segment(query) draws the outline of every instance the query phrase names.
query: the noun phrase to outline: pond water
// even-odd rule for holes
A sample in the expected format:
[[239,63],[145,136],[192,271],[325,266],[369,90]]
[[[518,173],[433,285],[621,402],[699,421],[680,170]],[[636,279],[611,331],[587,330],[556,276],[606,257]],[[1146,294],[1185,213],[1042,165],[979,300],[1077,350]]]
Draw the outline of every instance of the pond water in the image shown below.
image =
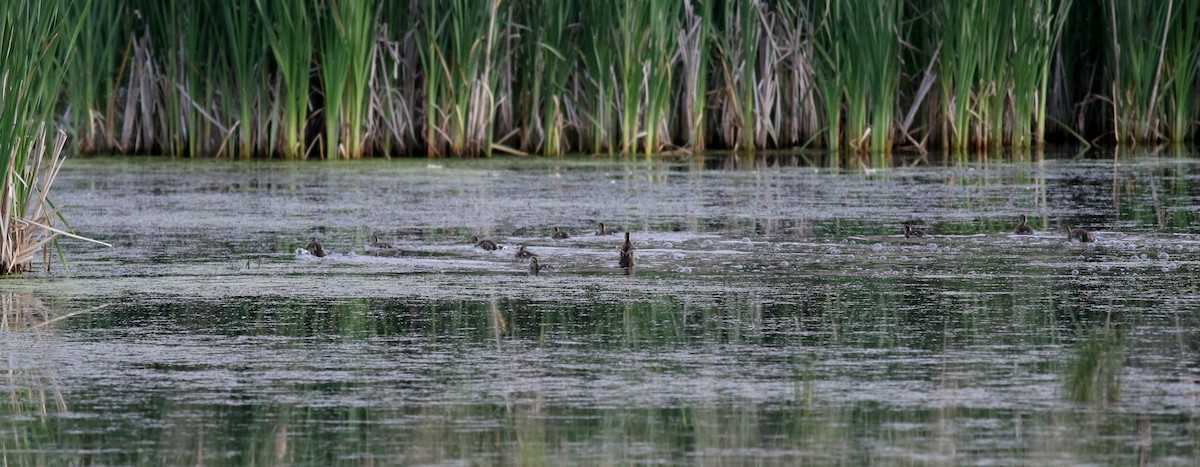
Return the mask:
[[[384,160],[351,163],[71,158],[56,182],[54,199],[77,232],[113,243],[113,249],[64,241],[70,269],[0,280],[0,350],[3,360],[0,448],[5,464],[408,464],[412,465],[811,464],[1197,464],[1200,460],[1200,323],[1199,160],[1146,155],[842,169],[814,168],[799,156],[647,160],[598,159]],[[631,233],[638,265],[628,274],[616,265],[622,235],[595,235],[596,222]],[[555,270],[532,277],[513,253],[524,244]],[[1093,230],[1095,244],[1068,243],[1059,221]],[[471,247],[470,237],[491,238],[506,248],[493,252]],[[314,237],[331,253],[317,259],[301,249]],[[919,225],[932,235],[906,240],[901,223]],[[1009,234],[1023,212],[1036,235]],[[573,238],[553,241],[551,228],[566,229]],[[394,247],[370,248],[372,233]]]

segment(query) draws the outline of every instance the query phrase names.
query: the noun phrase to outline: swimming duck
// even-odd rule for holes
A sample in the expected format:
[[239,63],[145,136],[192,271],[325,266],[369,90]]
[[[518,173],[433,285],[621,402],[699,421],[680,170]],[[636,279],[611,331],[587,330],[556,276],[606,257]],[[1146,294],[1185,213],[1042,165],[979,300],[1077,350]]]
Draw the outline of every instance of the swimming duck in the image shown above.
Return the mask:
[[566,231],[561,231],[558,227],[554,227],[553,232],[551,236],[554,239],[566,239],[571,237]]
[[325,252],[321,243],[317,239],[313,239],[306,245],[305,249],[314,256],[318,257],[322,257],[326,256],[326,252]]
[[372,236],[372,240],[370,246],[374,248],[385,249],[390,249],[394,247],[391,243],[385,242],[380,241],[377,234],[373,233]]
[[623,268],[630,268],[634,267],[634,253],[635,247],[631,240],[629,232],[625,232],[625,240],[620,249],[619,266]]
[[615,232],[606,230],[605,224],[602,222],[598,222],[598,228],[596,234],[597,236],[610,235],[617,233]]
[[1068,223],[1064,228],[1068,235],[1068,239],[1072,241],[1076,240],[1082,243],[1090,243],[1095,241],[1095,237],[1089,232],[1081,228],[1074,228]]
[[500,248],[494,241],[487,239],[480,239],[476,236],[472,236],[472,241],[475,247],[481,248],[488,251],[492,251],[496,250]]
[[1027,218],[1025,214],[1021,214],[1019,218],[1020,220],[1019,224],[1016,227],[1014,233],[1020,235],[1032,235],[1035,233],[1034,230],[1027,225]]
[[927,234],[924,230],[916,228],[908,224],[903,225],[904,234],[905,238],[923,237]]
[[537,258],[538,255],[528,250],[526,246],[522,245],[516,253],[514,257],[523,259],[526,258]]
[[537,257],[535,256],[529,258],[529,275],[538,275],[542,271],[549,271],[554,269],[551,265],[543,265],[539,264]]

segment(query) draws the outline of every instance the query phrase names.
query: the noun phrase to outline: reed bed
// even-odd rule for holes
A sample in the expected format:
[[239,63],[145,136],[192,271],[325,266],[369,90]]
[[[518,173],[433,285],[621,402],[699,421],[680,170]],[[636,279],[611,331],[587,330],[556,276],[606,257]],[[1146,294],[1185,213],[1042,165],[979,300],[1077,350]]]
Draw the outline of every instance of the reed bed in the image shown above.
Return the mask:
[[68,10],[87,15],[80,32],[90,47],[64,62],[73,79],[59,92],[55,107],[80,153],[165,153],[186,156],[359,158],[375,155],[488,156],[497,151],[520,154],[635,153],[716,148],[751,150],[815,145],[842,152],[885,154],[897,147],[925,150],[938,145],[957,152],[1079,141],[1118,144],[1188,141],[1195,136],[1200,105],[1200,1],[1172,0],[1147,4],[1130,0],[868,0],[854,3],[829,0],[679,0],[656,2],[629,0],[456,0],[408,1],[278,0],[104,1],[58,0]]

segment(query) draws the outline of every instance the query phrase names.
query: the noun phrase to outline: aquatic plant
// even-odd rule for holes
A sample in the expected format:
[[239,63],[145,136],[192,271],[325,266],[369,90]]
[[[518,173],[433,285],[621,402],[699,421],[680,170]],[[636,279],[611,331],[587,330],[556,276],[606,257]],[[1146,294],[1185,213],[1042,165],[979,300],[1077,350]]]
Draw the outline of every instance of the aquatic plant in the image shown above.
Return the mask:
[[82,153],[92,153],[116,146],[115,133],[119,120],[116,98],[121,77],[128,68],[127,62],[128,58],[127,47],[130,43],[130,32],[126,26],[125,0],[71,2],[72,15],[83,19],[80,40],[91,45],[89,53],[72,53],[68,64],[70,75],[76,79],[66,80],[66,97],[70,107],[65,119],[74,140],[74,146]]
[[417,38],[420,14],[417,2],[412,2],[407,6],[387,3],[381,6],[377,26],[377,40],[373,55],[367,123],[368,144],[373,146],[385,156],[408,153],[418,146],[421,121],[418,110],[421,100],[421,66]]
[[776,148],[808,145],[816,138],[830,149],[885,154],[899,143],[922,151],[939,142],[953,151],[1039,145],[1056,138],[1085,142],[1103,138],[1120,143],[1187,139],[1194,134],[1200,105],[1200,5],[1172,0],[1146,6],[1132,1],[1021,0],[1014,2],[903,0],[772,2],[764,0],[690,0],[674,2],[578,0],[350,2],[337,0],[200,0],[185,2],[59,0],[74,15],[88,14],[81,31],[90,49],[65,61],[73,77],[55,105],[66,111],[63,122],[82,152],[304,157],[319,149],[324,158],[411,154],[481,156],[493,152],[561,154],[569,151],[647,153],[676,148]]
[[55,226],[56,221],[66,222],[49,198],[49,192],[62,163],[67,134],[53,130],[54,112],[65,76],[73,44],[90,7],[72,8],[64,1],[42,2],[6,2],[0,9],[0,62],[5,63],[0,78],[0,147],[6,150],[0,159],[0,274],[12,274],[30,270],[35,253],[42,252],[48,257],[48,249],[61,236],[79,237]]
[[469,0],[444,0],[426,3],[422,13],[423,39],[421,58],[425,73],[426,150],[430,156],[447,155],[491,156],[494,117],[499,98],[496,93],[500,78],[498,63],[501,57],[498,51],[508,27],[507,8],[501,9],[501,0],[490,0],[484,9]]
[[1088,332],[1075,346],[1075,358],[1068,364],[1065,382],[1066,393],[1071,400],[1082,402],[1094,402],[1099,401],[1114,402],[1120,399],[1121,377],[1124,361],[1122,353],[1123,342],[1119,333],[1110,329],[1095,329]]
[[1163,104],[1165,95],[1163,88],[1170,27],[1175,16],[1174,1],[1146,3],[1129,0],[1112,0],[1101,4],[1105,10],[1110,43],[1107,58],[1111,84],[1107,97],[1112,113],[1112,134],[1117,144],[1166,140],[1165,116]]
[[823,5],[819,4],[812,10],[815,45],[819,57],[816,75],[826,110],[827,146],[837,150],[845,143],[855,151],[890,152],[892,141],[891,135],[901,68],[900,55],[902,2],[894,0],[873,0],[862,2],[839,2],[827,0]]
[[524,120],[521,142],[521,151],[543,153],[547,155],[562,155],[568,150],[566,93],[576,56],[575,49],[578,28],[572,26],[577,20],[577,2],[569,0],[531,0],[517,5],[517,20],[527,24],[525,28],[528,39],[523,41],[521,52],[523,64],[517,77],[520,101],[518,109]]
[[376,41],[374,30],[377,2],[364,0],[356,1],[344,1],[324,0],[317,16],[320,33],[318,61],[325,101],[324,113],[325,129],[325,157],[331,159],[340,158],[355,159],[363,157],[365,149],[365,137],[371,61],[372,52]]
[[310,66],[312,62],[312,39],[310,29],[314,22],[303,0],[283,0],[268,2],[256,0],[256,5],[263,20],[263,29],[275,67],[275,77],[269,81],[268,90],[272,102],[270,114],[270,154],[279,153],[286,158],[305,158],[305,129],[309,111]]

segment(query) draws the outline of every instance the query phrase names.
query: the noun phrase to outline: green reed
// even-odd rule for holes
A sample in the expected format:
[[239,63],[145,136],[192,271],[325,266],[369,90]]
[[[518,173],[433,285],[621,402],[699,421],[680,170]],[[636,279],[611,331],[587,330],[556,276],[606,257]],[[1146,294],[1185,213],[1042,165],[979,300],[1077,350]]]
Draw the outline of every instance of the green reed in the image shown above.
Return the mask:
[[329,159],[343,158],[354,159],[363,157],[364,153],[371,59],[375,41],[375,16],[378,5],[377,1],[366,1],[324,0],[318,10],[318,61],[325,102],[324,110],[325,132],[324,137],[325,157]]
[[275,67],[275,75],[269,85],[271,104],[269,153],[279,153],[290,159],[306,157],[305,130],[308,118],[310,75],[313,53],[311,30],[315,22],[304,0],[280,0],[272,1],[256,0],[256,5],[263,20],[263,28]]
[[669,142],[668,122],[673,80],[672,69],[678,44],[675,36],[680,18],[678,2],[646,2],[635,0],[622,0],[608,8],[616,8],[616,29],[612,35],[617,53],[614,60],[618,97],[617,101],[622,154],[633,154],[641,148],[648,154],[658,151]]
[[568,150],[566,110],[567,85],[574,66],[577,28],[574,24],[577,20],[577,2],[570,0],[531,0],[520,5],[525,7],[519,11],[519,20],[526,24],[521,72],[518,77],[519,85],[525,89],[521,93],[521,112],[525,118],[521,150],[549,155],[563,155]]
[[1180,142],[1189,138],[1196,127],[1196,117],[1200,110],[1200,81],[1196,78],[1200,70],[1200,30],[1200,1],[1181,1],[1175,3],[1167,40],[1166,58],[1164,74],[1169,77],[1166,83],[1166,125],[1168,129],[1168,138],[1174,142]]
[[406,153],[418,144],[420,137],[417,129],[420,124],[417,107],[421,92],[421,67],[417,39],[420,14],[417,2],[403,3],[383,2],[377,19],[380,30],[372,67],[371,96],[368,111],[368,124],[371,135],[369,143],[374,146],[383,154],[390,157],[394,153]]
[[67,100],[70,104],[69,122],[77,150],[86,153],[93,153],[115,145],[114,133],[119,123],[116,101],[122,74],[119,70],[123,61],[127,60],[126,51],[129,44],[131,31],[127,26],[127,13],[125,0],[72,2],[72,15],[83,18],[80,41],[89,45],[88,53],[76,53],[71,55],[68,71],[73,78],[65,81]]
[[760,146],[757,136],[761,109],[758,102],[759,76],[759,49],[762,45],[764,4],[758,0],[733,0],[724,2],[721,28],[716,41],[720,55],[721,77],[721,89],[719,97],[721,115],[718,119],[720,130],[717,134],[723,145],[736,149],[752,150]]
[[819,134],[821,124],[814,80],[814,50],[806,16],[808,12],[800,5],[783,2],[776,7],[777,27],[774,32],[777,62],[773,65],[779,68],[779,89],[780,115],[778,141],[778,146],[808,144],[814,136]]
[[584,107],[585,124],[581,121],[578,129],[582,147],[589,147],[595,154],[613,149],[616,121],[615,111],[618,83],[615,72],[616,55],[613,50],[614,38],[613,34],[619,17],[613,13],[612,3],[607,0],[582,0],[581,21],[580,53],[585,73],[578,75],[574,100]]
[[445,0],[426,3],[422,12],[424,28],[421,58],[425,72],[426,126],[426,143],[429,156],[446,155],[491,156],[497,100],[503,96],[496,95],[500,77],[498,64],[502,56],[498,53],[508,26],[508,9],[501,9],[501,0],[490,0],[484,8],[470,0]]
[[266,82],[265,62],[267,55],[267,46],[262,17],[251,0],[232,0],[225,3],[224,8],[218,8],[223,21],[220,26],[228,43],[238,45],[227,50],[231,74],[233,92],[224,99],[228,103],[228,107],[237,109],[235,126],[238,136],[237,154],[244,158],[250,157],[262,139],[257,137],[263,126],[262,119],[258,116],[263,113],[256,105]]
[[895,96],[898,90],[901,67],[899,52],[901,37],[901,25],[902,3],[894,0],[873,0],[862,2],[836,2],[828,0],[823,5],[819,4],[810,14],[822,15],[814,19],[815,46],[821,59],[816,73],[825,107],[828,146],[833,149],[841,147],[840,137],[844,137],[851,148],[861,152],[890,152],[895,110]]
[[1062,34],[1072,0],[1018,0],[1014,5],[1012,27],[1012,49],[1009,61],[1012,79],[1008,88],[1012,108],[1011,121],[1012,133],[1009,144],[1016,147],[1027,147],[1035,143],[1039,145],[1045,141],[1046,109],[1051,61]]
[[1110,41],[1108,55],[1111,87],[1109,97],[1112,108],[1113,135],[1118,144],[1165,139],[1163,132],[1164,117],[1162,104],[1164,95],[1161,89],[1167,34],[1171,19],[1174,2],[1141,2],[1130,0],[1112,0],[1103,4]]
[[943,111],[949,117],[946,122],[950,127],[942,134],[951,141],[943,143],[958,153],[966,152],[973,140],[981,148],[985,148],[994,136],[989,132],[994,126],[990,124],[998,109],[993,98],[1004,95],[1000,90],[1005,80],[1000,76],[1005,58],[1003,31],[1006,21],[1011,21],[1011,16],[1002,14],[997,5],[981,0],[968,0],[963,2],[947,1],[938,10],[941,14],[937,25],[942,33],[941,63]]
[[31,270],[34,255],[56,245],[60,236],[75,236],[54,226],[56,220],[66,223],[61,214],[49,199],[49,191],[64,160],[62,152],[66,144],[66,133],[52,131],[62,87],[66,78],[74,44],[91,9],[90,4],[71,5],[61,0],[42,2],[7,2],[0,6],[0,63],[4,64],[0,76],[0,147],[6,152],[0,155],[0,244],[0,274],[11,274]]
[[324,157],[358,157],[374,154],[487,155],[493,150],[561,154],[571,150],[636,152],[681,147],[769,148],[808,144],[816,134],[829,148],[886,154],[896,142],[923,147],[939,139],[953,151],[1043,144],[1047,138],[1110,139],[1123,142],[1188,139],[1196,127],[1200,22],[1197,2],[1022,0],[1015,2],[901,0],[770,2],[763,0],[691,0],[679,2],[572,0],[353,2],[342,0],[198,0],[186,2],[61,0],[64,8],[92,16],[82,29],[89,53],[73,56],[62,110],[82,152],[162,152],[178,155],[278,155],[299,159],[320,147]]
[[680,138],[686,146],[698,151],[704,150],[706,142],[706,103],[709,86],[710,53],[707,46],[712,43],[714,0],[685,1],[683,5],[684,10],[679,35],[679,46],[681,70],[679,74],[681,91],[679,102],[680,127]]

